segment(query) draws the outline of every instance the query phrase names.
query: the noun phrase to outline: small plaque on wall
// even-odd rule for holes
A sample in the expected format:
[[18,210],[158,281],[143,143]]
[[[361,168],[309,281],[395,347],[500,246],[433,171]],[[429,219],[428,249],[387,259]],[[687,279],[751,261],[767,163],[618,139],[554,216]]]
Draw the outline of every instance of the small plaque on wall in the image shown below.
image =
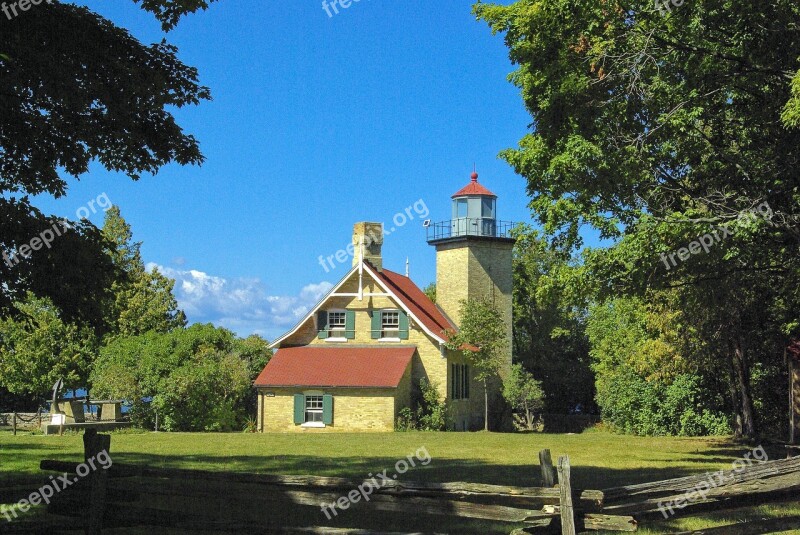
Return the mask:
[[275,397],[275,393],[273,392],[268,392],[264,395],[266,395],[266,397]]

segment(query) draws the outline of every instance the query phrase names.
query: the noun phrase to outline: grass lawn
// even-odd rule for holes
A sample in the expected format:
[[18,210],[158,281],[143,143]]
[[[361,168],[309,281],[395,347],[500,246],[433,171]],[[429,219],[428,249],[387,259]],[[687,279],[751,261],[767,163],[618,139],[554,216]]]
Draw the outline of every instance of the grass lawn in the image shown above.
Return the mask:
[[[424,448],[431,457],[429,464],[413,468],[402,478],[423,481],[461,481],[528,486],[538,485],[538,451],[548,447],[555,457],[568,453],[571,461],[573,487],[587,489],[598,489],[727,469],[750,449],[720,438],[714,439],[628,437],[593,429],[580,434],[411,433],[374,434],[184,434],[121,432],[113,434],[111,455],[115,463],[128,464],[143,463],[150,466],[258,473],[319,475],[363,478],[386,469],[392,470],[396,462]],[[40,459],[80,460],[82,453],[82,435],[49,436],[0,433],[0,488],[44,481],[38,466]],[[670,521],[646,526],[641,533],[660,533],[717,526],[744,519],[800,515],[800,500],[741,512],[680,518],[680,512]],[[452,533],[509,533],[511,525],[503,531],[495,531],[498,526],[471,522],[468,526],[429,526],[426,531],[446,531]],[[360,527],[363,523],[353,507],[338,517],[340,527]],[[399,530],[409,527],[423,529],[411,522],[407,526],[403,519],[387,519],[384,526],[372,518],[371,527]],[[784,453],[769,451],[771,460],[782,458]]]

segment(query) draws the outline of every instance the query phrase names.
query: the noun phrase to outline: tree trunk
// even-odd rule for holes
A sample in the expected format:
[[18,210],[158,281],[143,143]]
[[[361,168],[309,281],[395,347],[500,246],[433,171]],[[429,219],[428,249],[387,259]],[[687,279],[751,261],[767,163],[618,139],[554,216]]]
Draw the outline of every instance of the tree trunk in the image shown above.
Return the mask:
[[751,392],[749,366],[747,360],[746,354],[742,346],[741,341],[738,336],[731,343],[733,365],[735,373],[739,396],[741,403],[742,427],[742,435],[746,438],[756,438],[756,427],[754,417],[754,410]]
[[738,439],[742,437],[743,430],[742,427],[742,406],[738,392],[736,375],[733,364],[733,358],[730,358],[728,363],[729,365],[729,390],[731,406],[733,414],[733,430],[734,438]]
[[487,380],[484,379],[483,383],[484,389],[485,412],[484,416],[484,431],[489,431],[488,418],[489,413],[488,400],[488,387]]

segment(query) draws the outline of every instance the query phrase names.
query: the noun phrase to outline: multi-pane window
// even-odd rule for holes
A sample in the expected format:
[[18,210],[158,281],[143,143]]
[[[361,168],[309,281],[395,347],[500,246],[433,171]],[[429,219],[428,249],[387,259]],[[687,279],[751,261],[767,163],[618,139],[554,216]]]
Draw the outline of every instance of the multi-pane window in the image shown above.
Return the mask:
[[332,311],[328,313],[329,336],[333,338],[344,338],[346,335],[346,311]]
[[323,396],[319,395],[310,395],[305,397],[305,423],[314,422],[323,422]]
[[451,398],[456,400],[469,398],[469,366],[462,364],[451,364]]
[[381,330],[381,338],[395,338],[399,337],[399,328],[400,324],[399,311],[383,311],[381,318],[382,323]]

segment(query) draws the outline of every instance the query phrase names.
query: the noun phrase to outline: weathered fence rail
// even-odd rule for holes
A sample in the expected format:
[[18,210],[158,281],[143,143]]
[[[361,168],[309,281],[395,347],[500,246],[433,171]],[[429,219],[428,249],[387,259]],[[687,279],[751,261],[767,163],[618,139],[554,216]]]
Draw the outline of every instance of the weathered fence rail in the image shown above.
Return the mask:
[[[539,452],[542,487],[522,487],[460,482],[420,482],[385,480],[357,505],[361,513],[346,517],[358,524],[374,512],[416,516],[449,517],[449,521],[506,524],[513,534],[534,533],[543,529],[570,535],[593,530],[636,531],[641,522],[662,514],[662,505],[703,487],[705,495],[681,508],[680,513],[688,516],[709,508],[731,507],[744,497],[748,506],[786,498],[787,494],[800,490],[800,458],[755,464],[745,469],[600,490],[573,490],[569,457],[559,457],[555,468],[549,450]],[[303,527],[286,526],[284,513],[294,512],[306,524],[325,524],[320,505],[333,503],[357,489],[372,486],[369,480],[314,476],[231,473],[114,464],[107,470],[98,470],[53,498],[48,510],[51,515],[79,521],[83,530],[92,535],[102,532],[102,528],[135,527],[258,533],[329,533],[372,534],[375,530],[313,526]],[[87,432],[85,439],[85,460],[110,447],[110,436]],[[40,469],[60,473],[75,473],[80,463],[43,460]],[[717,531],[728,533],[751,533],[747,528],[736,525],[736,531]],[[782,526],[787,522],[773,520],[769,525]],[[709,484],[709,477],[717,477],[715,485]]]
[[[306,507],[306,520],[313,522],[323,503],[333,503],[359,488],[366,488],[370,481],[332,477],[268,475],[130,466],[115,463],[107,470],[99,470],[54,498],[49,506],[50,514],[82,518],[87,533],[100,533],[103,527],[128,527],[145,525],[153,527],[228,531],[237,527],[252,533],[254,525],[271,533],[334,533],[327,527],[289,528],[280,524],[281,518],[273,512]],[[521,487],[461,482],[419,482],[386,480],[358,505],[364,513],[385,512],[407,515],[427,515],[457,518],[461,521],[486,521],[526,527],[549,526],[556,527],[570,516],[569,509],[564,507],[565,493],[585,516],[578,525],[590,529],[613,529],[621,523],[617,516],[600,514],[604,494],[596,490],[572,491],[569,482],[568,460],[562,458],[559,467],[561,486],[539,487]],[[103,448],[110,447],[108,436],[87,433],[85,444],[86,460]],[[81,463],[45,460],[40,463],[41,470],[63,473],[75,473]],[[367,530],[342,530],[341,533],[371,533]],[[549,460],[549,451],[541,454]]]

